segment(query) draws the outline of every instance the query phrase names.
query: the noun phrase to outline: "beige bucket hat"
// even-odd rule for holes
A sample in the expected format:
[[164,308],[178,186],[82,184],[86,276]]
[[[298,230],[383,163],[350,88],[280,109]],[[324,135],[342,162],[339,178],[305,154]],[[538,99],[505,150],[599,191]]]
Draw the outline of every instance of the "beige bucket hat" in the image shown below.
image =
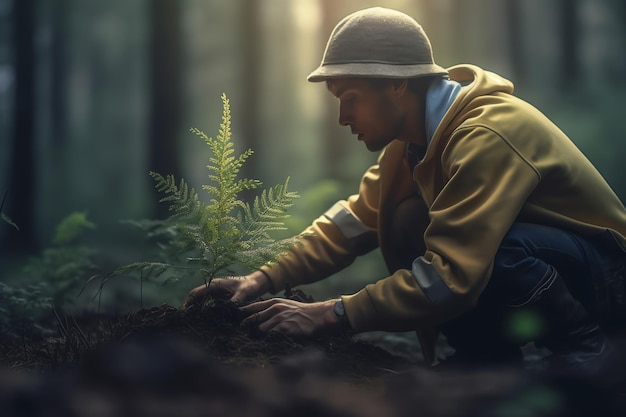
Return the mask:
[[332,78],[353,77],[384,78],[409,78],[430,75],[446,76],[449,72],[434,63],[431,44],[423,29],[413,18],[399,11],[378,7],[358,11],[347,16],[338,23],[330,35],[320,66],[307,77],[308,81],[319,82]]

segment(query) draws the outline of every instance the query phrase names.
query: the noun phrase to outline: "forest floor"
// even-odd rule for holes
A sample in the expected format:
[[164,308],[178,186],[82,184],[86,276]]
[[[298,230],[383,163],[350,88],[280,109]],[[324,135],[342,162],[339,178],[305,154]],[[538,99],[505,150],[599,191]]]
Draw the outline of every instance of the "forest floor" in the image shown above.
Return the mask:
[[409,416],[474,416],[489,417],[530,416],[572,416],[601,417],[626,415],[626,387],[599,389],[582,380],[504,368],[463,370],[444,367],[427,368],[397,342],[375,342],[360,340],[347,335],[304,340],[295,340],[279,334],[261,335],[252,328],[242,326],[238,308],[229,303],[217,303],[212,306],[182,310],[166,304],[118,317],[91,316],[59,319],[59,335],[33,343],[18,341],[2,348],[0,358],[6,366],[0,370],[0,415],[20,417],[57,416],[218,416],[359,416],[386,417]]

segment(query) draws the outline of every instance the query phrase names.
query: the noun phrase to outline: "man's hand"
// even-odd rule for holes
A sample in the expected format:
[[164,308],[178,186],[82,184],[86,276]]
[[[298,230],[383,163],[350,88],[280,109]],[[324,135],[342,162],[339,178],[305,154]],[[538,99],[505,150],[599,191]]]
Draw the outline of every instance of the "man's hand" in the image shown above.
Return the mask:
[[256,324],[261,332],[266,333],[275,331],[291,336],[315,336],[323,332],[332,333],[346,329],[346,323],[342,322],[333,310],[334,304],[339,300],[331,300],[314,303],[304,303],[292,300],[279,298],[252,303],[240,309],[247,317],[242,324]]
[[182,307],[185,308],[195,304],[208,297],[223,298],[228,298],[236,304],[240,304],[258,298],[271,289],[271,283],[264,273],[257,271],[249,275],[243,277],[221,278],[216,278],[211,281],[209,285],[201,285],[193,289],[187,296]]

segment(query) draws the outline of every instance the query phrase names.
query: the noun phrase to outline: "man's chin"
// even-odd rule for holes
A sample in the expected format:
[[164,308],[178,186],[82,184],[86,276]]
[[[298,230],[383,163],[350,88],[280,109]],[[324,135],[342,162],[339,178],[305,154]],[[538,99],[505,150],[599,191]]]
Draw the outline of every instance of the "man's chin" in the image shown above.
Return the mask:
[[376,143],[372,143],[364,142],[367,149],[371,152],[378,152],[382,150],[386,145],[387,144]]

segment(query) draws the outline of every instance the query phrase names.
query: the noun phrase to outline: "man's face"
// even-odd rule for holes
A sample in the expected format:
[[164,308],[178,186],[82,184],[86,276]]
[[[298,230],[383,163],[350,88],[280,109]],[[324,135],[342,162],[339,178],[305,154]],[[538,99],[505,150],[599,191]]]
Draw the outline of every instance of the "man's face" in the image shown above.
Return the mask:
[[379,151],[401,134],[403,125],[403,118],[398,98],[395,92],[392,81],[373,82],[367,79],[331,79],[327,82],[328,90],[340,100],[339,119],[339,124],[343,126],[349,126],[353,134],[358,135],[358,140],[363,141],[369,151]]

